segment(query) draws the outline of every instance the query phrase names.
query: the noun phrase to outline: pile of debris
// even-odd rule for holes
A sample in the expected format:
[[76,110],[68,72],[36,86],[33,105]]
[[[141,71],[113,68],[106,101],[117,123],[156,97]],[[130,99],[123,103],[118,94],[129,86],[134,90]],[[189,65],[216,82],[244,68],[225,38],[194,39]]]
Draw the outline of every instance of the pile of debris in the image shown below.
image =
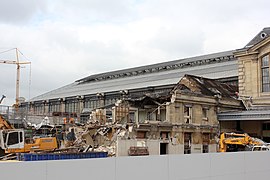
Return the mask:
[[56,136],[59,146],[59,150],[67,150],[67,149],[80,152],[87,152],[91,151],[98,152],[108,152],[108,156],[115,156],[116,152],[116,141],[118,137],[126,136],[127,132],[126,125],[117,124],[117,123],[108,122],[104,123],[104,122],[97,119],[90,119],[86,124],[82,124],[74,122],[75,123],[68,123],[60,126],[52,125],[46,116],[40,124],[36,125],[31,124],[27,124],[29,130],[29,125],[35,132],[35,136],[41,136],[46,131],[46,136]]

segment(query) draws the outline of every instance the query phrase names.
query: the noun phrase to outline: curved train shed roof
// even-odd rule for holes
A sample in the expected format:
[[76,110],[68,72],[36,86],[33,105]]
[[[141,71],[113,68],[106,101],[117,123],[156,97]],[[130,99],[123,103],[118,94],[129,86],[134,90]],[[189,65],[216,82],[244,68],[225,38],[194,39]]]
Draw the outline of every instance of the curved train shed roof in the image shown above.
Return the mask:
[[185,74],[190,74],[198,76],[202,76],[208,78],[215,78],[213,79],[221,78],[234,77],[238,76],[238,67],[236,59],[233,55],[234,51],[227,51],[223,52],[188,58],[165,62],[151,65],[132,68],[92,75],[78,80],[72,83],[33,98],[29,101],[37,101],[54,99],[77,96],[80,95],[88,95],[100,93],[106,93],[124,90],[140,89],[141,88],[163,86],[176,84]]

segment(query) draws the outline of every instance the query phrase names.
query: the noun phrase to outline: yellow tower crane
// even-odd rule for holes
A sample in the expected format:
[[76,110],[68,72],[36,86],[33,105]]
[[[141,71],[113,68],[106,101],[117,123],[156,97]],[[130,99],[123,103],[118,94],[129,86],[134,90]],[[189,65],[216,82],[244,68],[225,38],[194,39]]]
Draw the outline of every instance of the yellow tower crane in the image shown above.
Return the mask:
[[19,65],[24,64],[31,64],[31,62],[20,62],[19,59],[18,49],[16,48],[15,47],[16,51],[16,60],[0,60],[0,63],[9,64],[13,64],[17,65],[17,70],[16,85],[16,92],[15,107],[17,109],[19,105],[19,95],[20,79],[20,70],[21,66]]

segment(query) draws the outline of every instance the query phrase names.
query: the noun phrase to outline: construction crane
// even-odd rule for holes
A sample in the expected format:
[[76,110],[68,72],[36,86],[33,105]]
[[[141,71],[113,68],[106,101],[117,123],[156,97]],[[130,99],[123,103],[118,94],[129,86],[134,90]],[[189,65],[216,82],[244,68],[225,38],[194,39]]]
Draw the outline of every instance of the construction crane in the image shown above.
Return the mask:
[[31,62],[20,62],[19,59],[18,49],[16,48],[15,47],[16,53],[16,60],[0,60],[0,63],[9,64],[13,64],[17,65],[17,70],[16,85],[16,96],[15,103],[14,105],[16,109],[18,108],[19,104],[19,95],[20,79],[20,69],[22,64],[31,64]]

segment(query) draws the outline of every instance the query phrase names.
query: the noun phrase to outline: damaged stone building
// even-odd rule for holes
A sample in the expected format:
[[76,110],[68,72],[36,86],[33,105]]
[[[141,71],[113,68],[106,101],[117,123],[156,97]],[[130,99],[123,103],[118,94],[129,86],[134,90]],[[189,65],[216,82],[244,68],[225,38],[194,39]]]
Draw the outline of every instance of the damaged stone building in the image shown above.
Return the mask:
[[189,75],[185,75],[169,93],[156,93],[145,95],[140,98],[131,99],[131,98],[121,101],[114,109],[116,121],[122,124],[123,122],[127,124],[128,133],[124,136],[118,138],[117,145],[117,155],[121,156],[126,155],[130,152],[130,148],[139,147],[147,147],[150,154],[154,155],[165,154],[183,154],[198,153],[217,152],[217,140],[219,132],[219,123],[217,117],[217,112],[225,110],[239,110],[243,109],[242,102],[238,100],[235,93],[238,87],[223,83],[210,79]]
[[[220,131],[242,131],[265,139],[270,138],[269,91],[269,38],[270,32],[269,28],[265,28],[242,49],[211,54],[133,68],[92,75],[78,80],[65,86],[33,98],[29,101],[20,104],[20,108],[28,111],[28,118],[49,116],[55,124],[62,124],[64,118],[73,118],[78,122],[85,123],[90,119],[95,119],[102,124],[111,123],[118,128],[110,128],[110,137],[117,142],[116,155],[126,155],[137,150],[131,147],[148,147],[148,154],[166,154],[216,152],[216,138]],[[118,137],[113,136],[119,130]],[[144,148],[140,151],[144,154]]]
[[[216,143],[215,138],[218,131],[218,125],[213,100],[207,101],[203,103],[198,101],[196,105],[190,101],[178,102],[180,96],[176,92],[176,99],[172,100],[175,95],[171,94],[173,89],[179,85],[179,79],[187,73],[191,73],[197,75],[202,75],[209,78],[216,78],[218,82],[221,82],[233,85],[237,85],[237,64],[236,60],[232,55],[233,51],[225,52],[190,58],[124,70],[94,75],[81,79],[71,84],[50,92],[44,94],[34,98],[29,102],[22,103],[20,108],[26,108],[29,112],[29,117],[33,116],[34,118],[48,116],[56,124],[64,124],[63,119],[71,117],[82,123],[86,123],[90,118],[102,121],[102,124],[109,123],[125,124],[126,133],[117,139],[116,152],[117,156],[124,155],[128,155],[128,150],[132,147],[148,147],[148,154],[169,154],[203,152],[216,152]],[[184,122],[184,113],[190,116],[190,122]],[[201,117],[203,113],[209,117],[202,121]],[[202,106],[204,107],[202,113],[196,110]],[[196,93],[196,99],[201,99]],[[188,88],[182,90],[188,92]],[[208,100],[207,97],[201,101]],[[180,114],[173,115],[175,112]]]

